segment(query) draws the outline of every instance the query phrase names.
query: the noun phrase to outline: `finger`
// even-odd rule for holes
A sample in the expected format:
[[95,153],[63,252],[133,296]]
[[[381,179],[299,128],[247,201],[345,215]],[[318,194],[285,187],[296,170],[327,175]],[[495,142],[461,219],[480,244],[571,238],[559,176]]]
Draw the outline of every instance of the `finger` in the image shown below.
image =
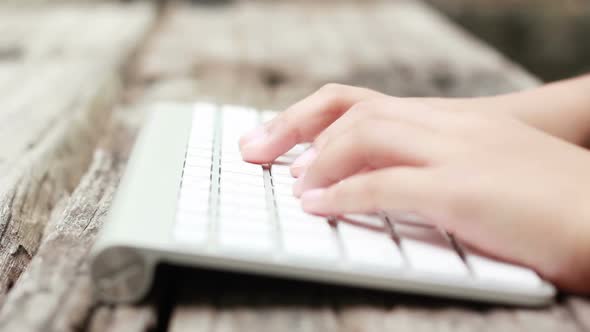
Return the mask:
[[439,155],[439,146],[441,138],[433,133],[406,123],[391,121],[386,122],[368,119],[362,122],[347,132],[329,141],[308,168],[304,176],[299,179],[294,186],[294,195],[299,196],[302,192],[312,189],[328,186],[357,173],[364,168],[376,169],[394,166],[424,166],[433,162]]
[[352,106],[349,111],[336,121],[319,135],[314,142],[314,146],[319,150],[331,138],[339,135],[353,126],[360,120],[367,117],[378,119],[384,119],[402,121],[431,130],[433,130],[444,122],[443,118],[447,115],[441,111],[429,108],[419,103],[411,101],[407,99],[391,97],[360,102]]
[[240,139],[240,146],[243,159],[250,162],[261,163],[270,162],[289,150],[296,144],[313,140],[321,131],[337,119],[353,105],[360,101],[383,96],[382,94],[366,89],[334,84],[328,84],[310,96],[295,104],[268,123],[252,131]]
[[297,177],[304,173],[306,169],[326,143],[334,137],[338,136],[355,126],[364,119],[369,118],[376,120],[390,120],[407,122],[424,128],[428,130],[434,130],[433,128],[444,123],[446,115],[441,111],[431,109],[419,103],[410,101],[406,99],[389,97],[360,102],[352,106],[347,112],[319,134],[319,136],[314,140],[313,145],[307,152],[295,161],[291,167],[291,173]]
[[381,211],[396,211],[412,213],[417,213],[425,217],[429,218],[436,209],[437,199],[437,192],[434,187],[435,181],[426,168],[394,167],[370,172],[353,176],[327,188],[315,189],[304,193],[301,198],[302,206],[305,212],[322,215],[339,215],[351,213],[373,213]]

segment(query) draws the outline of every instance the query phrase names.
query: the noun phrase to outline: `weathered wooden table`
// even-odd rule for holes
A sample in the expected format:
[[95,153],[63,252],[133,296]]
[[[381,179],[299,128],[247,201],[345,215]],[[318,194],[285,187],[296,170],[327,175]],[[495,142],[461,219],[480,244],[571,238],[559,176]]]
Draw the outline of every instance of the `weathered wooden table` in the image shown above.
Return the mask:
[[434,12],[417,2],[242,2],[202,5],[182,3],[57,4],[20,8],[0,4],[0,331],[135,331],[158,330],[177,331],[283,331],[487,330],[590,331],[590,300],[574,296],[562,296],[555,305],[539,310],[479,305],[426,298],[166,267],[160,276],[153,294],[143,304],[110,306],[96,302],[88,275],[87,253],[104,219],[137,131],[144,117],[145,105],[160,100],[192,101],[202,99],[281,109],[327,82],[355,83],[400,96],[469,96],[493,94],[534,86],[538,81]]

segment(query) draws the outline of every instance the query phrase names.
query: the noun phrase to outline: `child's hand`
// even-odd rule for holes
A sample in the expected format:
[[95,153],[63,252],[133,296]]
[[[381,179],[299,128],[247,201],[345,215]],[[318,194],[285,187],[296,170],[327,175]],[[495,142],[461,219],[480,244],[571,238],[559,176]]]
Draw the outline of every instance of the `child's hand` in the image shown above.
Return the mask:
[[456,112],[434,108],[428,104],[385,96],[368,90],[352,89],[353,93],[344,95],[336,90],[350,88],[332,87],[333,92],[326,94],[319,92],[298,104],[256,133],[241,140],[245,160],[261,162],[270,161],[298,142],[313,141],[313,147],[299,162],[299,169],[306,171],[294,188],[295,194],[302,194],[302,203],[305,210],[312,213],[329,215],[381,211],[399,211],[416,213],[448,230],[464,241],[490,254],[531,267],[563,288],[583,292],[590,291],[590,152],[543,133],[507,116],[477,112]]

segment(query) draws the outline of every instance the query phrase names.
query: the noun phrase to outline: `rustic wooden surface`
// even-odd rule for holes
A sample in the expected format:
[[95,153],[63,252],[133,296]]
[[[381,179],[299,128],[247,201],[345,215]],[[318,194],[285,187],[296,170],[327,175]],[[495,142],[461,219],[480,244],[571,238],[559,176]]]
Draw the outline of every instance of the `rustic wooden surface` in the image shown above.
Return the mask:
[[199,99],[248,104],[256,107],[281,109],[329,81],[362,85],[400,96],[468,96],[493,94],[535,86],[538,81],[487,47],[478,42],[423,5],[411,1],[298,3],[244,1],[220,5],[192,5],[182,2],[115,4],[58,4],[35,7],[0,6],[0,331],[11,331],[376,331],[397,330],[436,331],[590,331],[590,300],[574,296],[563,296],[551,307],[537,310],[472,304],[396,294],[391,294],[169,267],[161,268],[153,294],[140,305],[108,306],[95,301],[85,258],[104,219],[136,134],[144,119],[144,106],[159,100],[193,101]]

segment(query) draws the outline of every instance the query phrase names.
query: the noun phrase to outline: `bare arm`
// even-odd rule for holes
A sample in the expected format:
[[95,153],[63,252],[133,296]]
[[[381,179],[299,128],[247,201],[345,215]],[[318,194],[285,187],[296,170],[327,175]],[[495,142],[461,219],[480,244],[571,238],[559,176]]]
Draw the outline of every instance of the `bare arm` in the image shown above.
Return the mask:
[[579,145],[590,147],[590,73],[580,77],[557,82],[533,89],[499,96],[465,99],[453,99],[431,98],[423,99],[434,106],[468,111],[499,112],[518,118],[526,123],[553,135]]

